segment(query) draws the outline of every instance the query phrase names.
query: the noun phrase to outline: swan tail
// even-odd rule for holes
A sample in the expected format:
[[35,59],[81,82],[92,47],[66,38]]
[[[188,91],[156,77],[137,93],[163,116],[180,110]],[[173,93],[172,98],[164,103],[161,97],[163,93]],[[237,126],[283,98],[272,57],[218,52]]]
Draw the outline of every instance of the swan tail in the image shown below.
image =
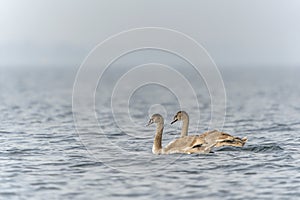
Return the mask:
[[241,139],[244,143],[248,141],[248,138],[246,137],[244,137]]
[[237,137],[233,137],[233,138],[221,140],[217,140],[217,144],[216,147],[227,146],[243,147],[247,140],[248,140],[247,137],[242,138],[242,139]]

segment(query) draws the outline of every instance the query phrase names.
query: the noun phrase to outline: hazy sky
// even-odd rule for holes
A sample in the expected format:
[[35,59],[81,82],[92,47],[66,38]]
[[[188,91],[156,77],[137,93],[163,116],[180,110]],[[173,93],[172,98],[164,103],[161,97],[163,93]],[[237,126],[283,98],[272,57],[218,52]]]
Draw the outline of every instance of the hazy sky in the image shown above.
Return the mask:
[[49,1],[35,0],[0,0],[0,66],[23,65],[68,65],[78,67],[90,50],[100,42],[108,37],[121,31],[133,28],[149,26],[162,27],[178,30],[191,36],[204,46],[219,66],[300,66],[300,25],[300,0],[294,0],[185,0],[121,0],[117,1],[111,0],[97,0],[93,1],[83,0],[53,0]]

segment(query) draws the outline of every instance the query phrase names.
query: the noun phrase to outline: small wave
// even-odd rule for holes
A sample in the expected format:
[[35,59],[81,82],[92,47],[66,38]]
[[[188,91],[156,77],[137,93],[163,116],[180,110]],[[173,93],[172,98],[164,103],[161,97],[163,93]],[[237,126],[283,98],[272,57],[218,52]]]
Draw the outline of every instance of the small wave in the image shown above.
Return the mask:
[[26,132],[14,132],[4,131],[0,131],[0,134],[26,134]]
[[219,147],[214,150],[218,151],[241,151],[241,148],[239,147],[235,147],[228,146],[224,147]]
[[39,187],[35,190],[39,191],[46,190],[61,190],[61,188],[53,186],[41,186],[43,187]]
[[104,165],[100,162],[87,162],[89,163],[84,163],[72,165],[69,167],[73,168],[77,168],[88,167],[92,166],[93,167],[100,166]]
[[13,196],[18,194],[14,192],[0,192],[0,196],[4,197],[5,196]]
[[9,134],[11,132],[5,131],[0,131],[0,134]]
[[39,150],[40,149],[27,148],[27,149],[11,148],[12,149],[8,149],[5,151],[1,152],[0,156],[2,154],[7,156],[20,155],[32,155],[30,154],[38,155],[42,155],[41,151],[40,153]]
[[272,144],[255,145],[250,145],[245,147],[239,148],[241,147],[232,147],[230,146],[218,148],[217,151],[248,151],[257,153],[264,152],[268,152],[281,151],[285,150],[283,148],[276,144],[270,143]]
[[281,151],[285,150],[283,148],[276,144],[266,144],[262,145],[248,146],[242,149],[245,151],[251,151],[256,153],[263,152],[268,152]]
[[280,132],[287,131],[294,131],[294,128],[293,130],[292,126],[300,124],[298,123],[284,124],[278,123],[277,124],[269,127],[264,127],[256,129],[246,130],[248,131],[255,132],[253,131],[258,132],[266,131],[269,132],[277,132],[282,131]]
[[235,120],[234,123],[238,123],[247,122],[247,123],[255,121],[252,119],[238,119],[240,120]]

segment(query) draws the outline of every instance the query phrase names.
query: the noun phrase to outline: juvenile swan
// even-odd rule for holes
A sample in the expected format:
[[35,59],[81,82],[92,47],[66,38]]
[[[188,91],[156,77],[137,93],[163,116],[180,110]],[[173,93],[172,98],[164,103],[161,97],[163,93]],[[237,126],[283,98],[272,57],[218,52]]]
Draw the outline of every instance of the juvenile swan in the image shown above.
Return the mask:
[[164,121],[163,117],[159,114],[154,114],[149,121],[150,122],[146,125],[148,126],[154,123],[156,123],[157,124],[155,137],[152,149],[152,153],[155,154],[162,154],[183,153],[187,154],[196,153],[209,153],[211,149],[215,144],[216,143],[209,143],[203,140],[203,138],[195,135],[191,136],[185,136],[178,139],[174,140],[167,145],[166,147],[162,148],[162,137],[164,126]]
[[[246,137],[243,138],[235,137],[227,133],[216,131],[218,130],[214,130],[212,131],[208,131],[200,135],[201,138],[202,136],[206,140],[210,142],[211,142],[215,141],[216,143],[215,147],[228,146],[242,147],[246,143],[247,139]],[[174,117],[173,121],[170,123],[172,124],[176,122],[177,121],[183,121],[183,124],[181,132],[181,137],[186,137],[188,133],[189,119],[189,118],[188,114],[184,111],[179,111]]]

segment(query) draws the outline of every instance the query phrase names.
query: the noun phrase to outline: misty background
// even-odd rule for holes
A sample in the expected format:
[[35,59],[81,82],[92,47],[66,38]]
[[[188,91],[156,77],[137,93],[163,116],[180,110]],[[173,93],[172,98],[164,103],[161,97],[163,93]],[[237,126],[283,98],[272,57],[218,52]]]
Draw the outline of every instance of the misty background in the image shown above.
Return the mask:
[[[68,200],[97,199],[195,199],[299,199],[300,189],[300,86],[299,82],[300,66],[300,25],[300,0],[101,0],[0,0],[0,199],[64,199]],[[193,69],[191,64],[175,54],[152,49],[129,53],[109,66],[101,76],[99,72],[104,67],[97,63],[105,53],[114,52],[116,48],[107,48],[89,60],[95,68],[85,75],[84,70],[77,72],[84,60],[95,46],[109,37],[122,31],[142,27],[161,27],[179,31],[192,37],[207,50],[219,69],[224,87],[214,77],[211,68],[204,69],[208,76]],[[165,119],[162,146],[179,137],[182,123],[169,124],[178,110],[186,110],[190,115],[189,135],[196,135],[215,128],[240,138],[249,137],[243,149],[226,147],[212,150],[216,153],[205,155],[153,155],[151,151],[155,132],[155,125],[144,127],[153,113],[161,113]],[[156,67],[147,68],[140,67],[135,71],[128,71],[139,64],[158,63],[170,66],[174,71]],[[129,45],[133,39],[127,39]],[[186,51],[194,52],[190,47]]]
[[78,68],[89,52],[100,42],[112,35],[125,30],[140,27],[162,27],[177,30],[190,36],[203,45],[220,68],[229,66],[246,67],[298,67],[300,63],[300,41],[299,37],[300,33],[299,21],[300,17],[300,1],[294,0],[285,1],[281,0],[248,0],[244,1],[234,0],[223,1],[217,0],[189,1],[167,0],[163,1],[129,0],[118,1],[110,0],[100,0],[81,1],[65,0],[40,1],[30,0],[25,1],[9,0],[0,0],[0,67],[6,67],[19,66],[23,67],[32,66],[58,66]]

